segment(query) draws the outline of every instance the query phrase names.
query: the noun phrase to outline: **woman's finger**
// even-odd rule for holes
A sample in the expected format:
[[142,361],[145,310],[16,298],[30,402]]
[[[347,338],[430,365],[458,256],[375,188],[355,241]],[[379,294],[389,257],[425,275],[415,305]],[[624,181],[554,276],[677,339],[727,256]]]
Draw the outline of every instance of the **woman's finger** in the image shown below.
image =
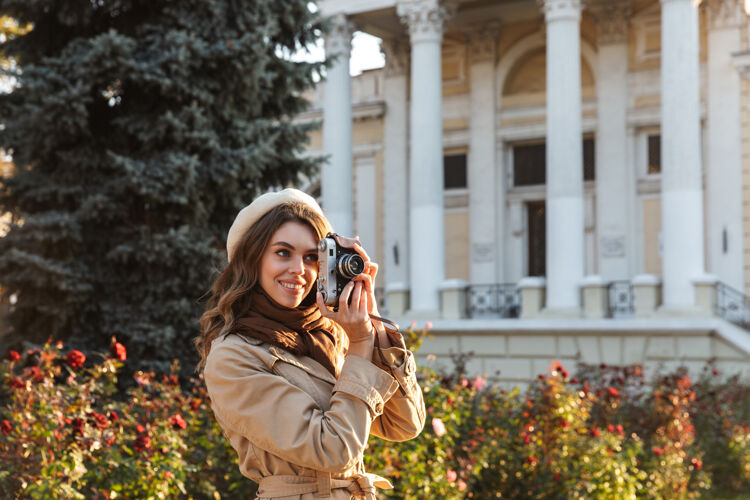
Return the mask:
[[372,277],[373,283],[375,279],[379,268],[379,267],[377,263],[371,261],[367,263],[365,271],[368,275]]
[[349,306],[349,300],[351,296],[354,287],[354,283],[355,282],[351,281],[344,286],[339,297],[339,312],[348,312]]
[[333,318],[333,312],[328,308],[324,302],[322,295],[319,290],[316,294],[316,302],[320,311],[322,316],[329,318]]
[[354,287],[352,292],[351,305],[350,309],[354,311],[358,311],[359,309],[362,292],[363,287],[362,286],[361,281],[352,281]]

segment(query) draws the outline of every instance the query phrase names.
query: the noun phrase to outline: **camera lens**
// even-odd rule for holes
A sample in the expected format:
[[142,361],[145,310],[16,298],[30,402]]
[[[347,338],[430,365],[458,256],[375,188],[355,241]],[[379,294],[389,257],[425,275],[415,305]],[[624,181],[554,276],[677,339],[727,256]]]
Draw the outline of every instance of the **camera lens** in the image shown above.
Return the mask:
[[359,254],[349,254],[341,257],[338,262],[338,270],[341,275],[348,279],[351,279],[363,272],[364,268],[364,260]]

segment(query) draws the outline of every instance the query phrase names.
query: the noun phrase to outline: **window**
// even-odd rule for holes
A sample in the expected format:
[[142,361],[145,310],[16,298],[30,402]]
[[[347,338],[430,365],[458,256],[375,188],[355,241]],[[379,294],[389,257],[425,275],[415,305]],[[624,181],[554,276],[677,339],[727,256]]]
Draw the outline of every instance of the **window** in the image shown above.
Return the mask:
[[648,159],[647,174],[659,174],[661,171],[661,141],[660,134],[648,135]]
[[583,176],[586,181],[595,179],[595,144],[593,138],[585,138],[583,141]]
[[514,185],[518,186],[545,184],[546,174],[545,170],[546,166],[545,153],[546,155],[546,145],[542,142],[541,144],[521,145],[513,147],[513,163]]
[[[536,144],[520,145],[513,147],[513,164],[514,186],[543,185],[546,181],[546,145],[543,143]],[[584,138],[582,143],[583,149],[583,180],[595,180],[595,142],[593,138]]]
[[444,156],[444,189],[462,189],[467,188],[467,154],[452,154]]

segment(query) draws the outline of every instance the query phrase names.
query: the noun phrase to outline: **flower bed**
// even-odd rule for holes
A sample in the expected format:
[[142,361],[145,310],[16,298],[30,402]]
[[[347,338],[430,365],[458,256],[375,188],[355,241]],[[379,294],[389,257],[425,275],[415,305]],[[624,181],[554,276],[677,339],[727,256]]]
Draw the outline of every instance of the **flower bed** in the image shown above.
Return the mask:
[[[527,389],[506,392],[487,384],[482,378],[467,379],[459,373],[445,375],[423,367],[421,374],[428,414],[426,428],[419,438],[399,444],[372,438],[366,453],[368,469],[392,478],[396,488],[382,494],[392,498],[688,498],[728,496],[750,490],[750,387],[735,377],[725,378],[709,366],[696,382],[680,370],[647,380],[640,367],[579,366],[575,378],[557,362]],[[0,498],[248,498],[256,486],[239,474],[234,453],[213,419],[202,382],[177,380],[177,363],[170,374],[136,373],[134,386],[121,392],[116,374],[127,358],[126,348],[113,339],[110,353],[65,352],[59,342],[19,354],[12,351],[0,367],[0,433]]]

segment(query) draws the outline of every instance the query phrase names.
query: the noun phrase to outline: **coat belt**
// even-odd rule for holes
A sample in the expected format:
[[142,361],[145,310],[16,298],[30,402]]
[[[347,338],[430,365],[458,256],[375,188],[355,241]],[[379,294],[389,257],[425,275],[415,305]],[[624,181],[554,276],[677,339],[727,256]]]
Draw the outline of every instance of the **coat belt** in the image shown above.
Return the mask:
[[316,498],[330,498],[332,489],[346,489],[353,497],[368,500],[376,500],[376,488],[391,489],[392,485],[388,479],[371,473],[358,474],[346,479],[335,479],[331,477],[330,473],[318,472],[317,476],[278,475],[268,476],[259,479],[258,498],[271,498],[314,493]]

